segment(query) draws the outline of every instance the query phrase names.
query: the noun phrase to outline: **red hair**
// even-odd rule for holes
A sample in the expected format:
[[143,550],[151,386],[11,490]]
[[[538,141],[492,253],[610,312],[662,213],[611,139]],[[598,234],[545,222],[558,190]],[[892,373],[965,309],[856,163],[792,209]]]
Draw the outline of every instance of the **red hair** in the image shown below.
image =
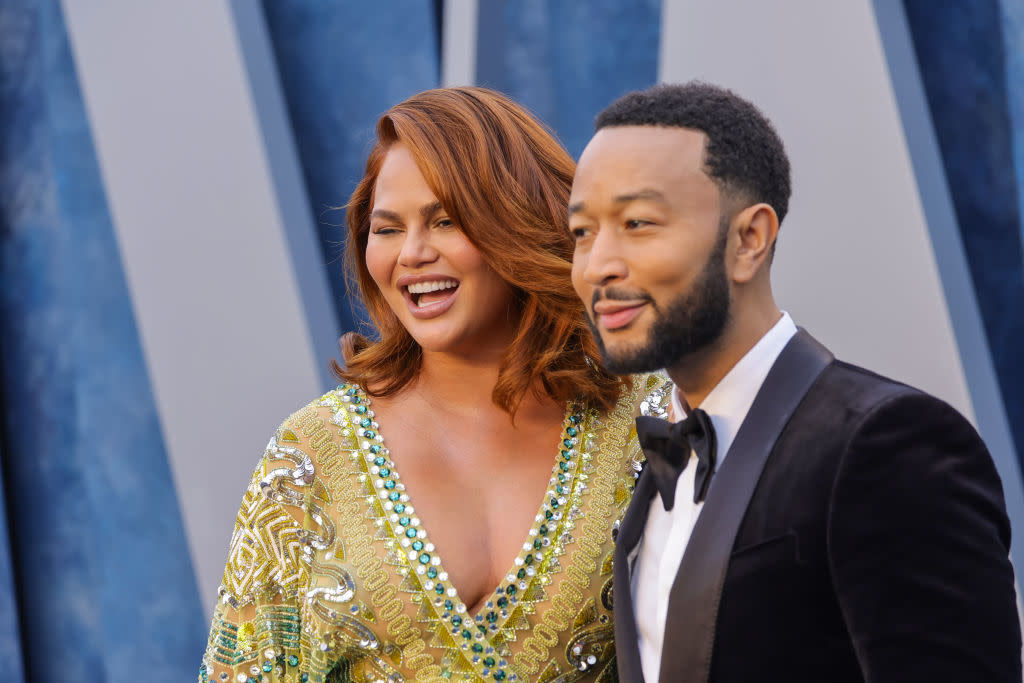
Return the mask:
[[494,403],[512,414],[529,389],[560,402],[578,398],[608,410],[615,404],[623,382],[605,370],[591,332],[584,319],[584,308],[570,284],[573,244],[567,228],[567,206],[575,165],[566,152],[543,125],[523,108],[501,93],[478,87],[426,90],[391,108],[376,123],[376,142],[369,154],[364,175],[346,205],[348,233],[347,261],[370,316],[381,336],[377,342],[351,332],[341,339],[345,368],[333,363],[334,372],[344,380],[361,382],[373,396],[395,394],[417,376],[422,358],[421,349],[391,310],[368,272],[365,256],[376,179],[388,149],[399,141],[410,150],[423,176],[445,211],[492,267],[513,288],[519,308],[519,322],[515,335],[502,360],[492,396]]

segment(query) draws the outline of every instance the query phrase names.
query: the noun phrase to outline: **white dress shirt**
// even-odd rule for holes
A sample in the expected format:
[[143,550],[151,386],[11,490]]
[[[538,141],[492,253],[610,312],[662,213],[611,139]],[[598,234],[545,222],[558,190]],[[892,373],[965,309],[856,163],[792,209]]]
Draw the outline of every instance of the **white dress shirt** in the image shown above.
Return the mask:
[[[652,501],[642,538],[630,555],[631,571],[631,591],[634,605],[642,670],[646,683],[658,683],[664,635],[670,592],[686,547],[703,505],[693,502],[695,472],[697,468],[697,455],[691,451],[690,459],[677,481],[674,508],[670,511],[665,510],[660,494],[656,493]],[[785,311],[778,322],[760,339],[710,392],[700,406],[709,416],[714,427],[717,440],[717,470],[721,465],[766,376],[783,349],[798,329]],[[672,420],[682,420],[686,414],[676,388],[672,390]]]

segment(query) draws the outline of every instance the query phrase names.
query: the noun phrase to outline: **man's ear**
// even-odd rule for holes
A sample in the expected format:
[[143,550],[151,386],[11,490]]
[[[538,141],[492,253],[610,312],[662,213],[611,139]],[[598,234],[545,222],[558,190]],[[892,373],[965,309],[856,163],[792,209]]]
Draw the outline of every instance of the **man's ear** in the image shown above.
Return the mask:
[[774,209],[766,203],[758,203],[742,210],[733,219],[730,226],[730,231],[734,236],[736,247],[732,251],[731,277],[734,282],[747,283],[770,264],[773,248],[779,229],[779,221]]

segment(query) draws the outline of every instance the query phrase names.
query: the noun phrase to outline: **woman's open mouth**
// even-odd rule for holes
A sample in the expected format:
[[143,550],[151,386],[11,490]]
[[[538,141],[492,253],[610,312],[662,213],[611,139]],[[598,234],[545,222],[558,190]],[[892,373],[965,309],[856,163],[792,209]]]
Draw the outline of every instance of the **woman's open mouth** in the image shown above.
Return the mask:
[[459,281],[452,279],[442,278],[421,281],[410,283],[404,287],[410,310],[416,318],[432,318],[445,312],[454,302],[459,285]]

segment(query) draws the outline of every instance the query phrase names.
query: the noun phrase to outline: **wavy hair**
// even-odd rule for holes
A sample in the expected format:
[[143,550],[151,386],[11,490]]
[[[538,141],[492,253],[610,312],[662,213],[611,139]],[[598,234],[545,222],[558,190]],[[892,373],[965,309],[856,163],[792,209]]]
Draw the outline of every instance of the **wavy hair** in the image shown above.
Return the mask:
[[526,110],[501,93],[475,86],[424,91],[389,109],[377,122],[375,143],[369,154],[365,172],[345,208],[348,236],[346,257],[350,288],[357,287],[380,337],[376,340],[348,332],[341,340],[345,368],[333,361],[333,370],[342,380],[361,382],[372,395],[393,395],[415,379],[422,363],[422,351],[389,307],[368,271],[365,258],[376,179],[389,148],[399,141],[408,148],[437,200],[493,269],[513,288],[519,320],[516,333],[501,361],[491,400],[512,415],[528,391],[562,402],[579,398],[598,408],[611,409],[618,397],[623,382],[605,369],[584,315],[584,308],[570,284],[572,241],[567,228],[567,206],[575,164],[549,131]]

